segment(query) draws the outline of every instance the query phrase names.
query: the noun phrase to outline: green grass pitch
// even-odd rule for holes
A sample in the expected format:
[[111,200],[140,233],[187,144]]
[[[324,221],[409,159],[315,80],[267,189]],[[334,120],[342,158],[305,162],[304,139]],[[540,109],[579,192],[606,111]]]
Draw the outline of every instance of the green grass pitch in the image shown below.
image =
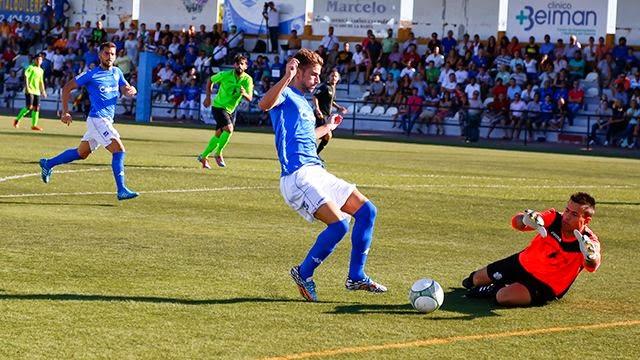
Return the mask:
[[[226,150],[226,169],[201,170],[195,158],[209,140],[212,130],[130,125],[117,125],[127,150],[126,166],[128,187],[142,193],[138,199],[122,203],[116,202],[108,152],[101,148],[87,160],[57,168],[50,184],[41,183],[37,160],[77,145],[86,127],[82,121],[67,127],[53,120],[43,120],[44,134],[12,128],[9,116],[0,118],[0,358],[147,358],[151,359],[292,357],[382,359],[559,358],[640,358],[640,300],[638,219],[640,215],[640,164],[638,160],[342,139],[333,140],[323,154],[330,172],[353,183],[378,206],[379,215],[367,269],[370,275],[390,288],[388,294],[348,293],[344,288],[351,242],[347,236],[316,274],[320,304],[303,303],[287,272],[303,258],[322,226],[309,224],[285,205],[279,193],[279,167],[271,134],[236,132]],[[464,298],[459,283],[470,271],[519,250],[528,244],[532,235],[511,230],[510,216],[526,208],[564,208],[570,193],[587,190],[599,201],[592,226],[602,241],[603,263],[598,273],[582,273],[565,298],[542,308],[500,309],[485,301],[470,302]],[[446,289],[444,306],[427,316],[411,310],[407,298],[409,286],[420,277],[433,277]]]

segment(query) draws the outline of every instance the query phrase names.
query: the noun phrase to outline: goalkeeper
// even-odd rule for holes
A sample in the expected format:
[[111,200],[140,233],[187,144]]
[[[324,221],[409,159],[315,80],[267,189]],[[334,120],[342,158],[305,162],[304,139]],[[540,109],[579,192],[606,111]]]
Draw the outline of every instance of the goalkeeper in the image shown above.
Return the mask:
[[601,261],[600,246],[597,237],[588,226],[595,212],[595,199],[587,193],[580,192],[572,194],[563,213],[552,208],[540,213],[529,209],[512,217],[512,228],[521,231],[530,231],[534,230],[538,232],[529,245],[522,251],[471,273],[461,284],[468,289],[467,298],[494,298],[498,304],[505,306],[516,306],[543,305],[549,301],[562,298],[583,269],[593,273],[599,266]]

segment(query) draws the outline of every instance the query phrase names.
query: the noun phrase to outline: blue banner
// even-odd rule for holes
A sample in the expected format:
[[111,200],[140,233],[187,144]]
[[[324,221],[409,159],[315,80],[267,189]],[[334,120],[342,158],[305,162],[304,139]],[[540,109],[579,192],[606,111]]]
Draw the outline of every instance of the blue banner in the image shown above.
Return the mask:
[[5,19],[10,22],[15,19],[24,23],[28,23],[36,25],[39,25],[41,21],[40,11],[46,0],[0,0],[0,21],[5,20]]
[[[249,0],[226,0],[225,4],[223,22],[223,29],[228,31],[231,25],[236,25],[239,31],[243,31],[248,34],[267,34],[266,24],[262,15],[265,1]],[[294,28],[300,35],[303,32],[305,20],[305,0],[291,0],[287,1],[274,1],[277,9],[280,13],[279,32],[282,34],[289,34]]]

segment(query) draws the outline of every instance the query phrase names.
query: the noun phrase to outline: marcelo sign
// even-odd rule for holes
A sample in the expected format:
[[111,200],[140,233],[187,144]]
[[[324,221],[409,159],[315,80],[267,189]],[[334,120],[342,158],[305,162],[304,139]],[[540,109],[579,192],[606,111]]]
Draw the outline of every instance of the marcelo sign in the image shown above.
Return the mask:
[[605,36],[606,32],[607,8],[607,0],[588,0],[550,1],[531,0],[516,3],[512,0],[509,5],[507,28],[507,35],[516,36],[525,41],[530,36],[534,36],[540,41],[545,34],[550,34],[552,40],[559,38],[566,38],[571,35],[576,35],[581,41],[586,42],[588,36]]

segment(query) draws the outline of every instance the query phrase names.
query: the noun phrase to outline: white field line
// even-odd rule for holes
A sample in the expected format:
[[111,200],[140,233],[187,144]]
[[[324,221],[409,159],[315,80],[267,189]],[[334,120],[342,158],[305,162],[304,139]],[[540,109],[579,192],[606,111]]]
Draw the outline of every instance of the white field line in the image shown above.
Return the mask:
[[[426,184],[422,185],[396,185],[392,186],[386,185],[371,185],[361,184],[360,187],[365,188],[375,188],[396,190],[403,189],[426,188],[450,188],[471,189],[486,188],[484,189],[497,188],[501,189],[508,188],[547,189],[572,189],[577,188],[581,189],[590,188],[598,188],[623,189],[634,188],[633,186],[597,185],[563,185],[553,186],[549,185],[529,186],[524,184],[519,186],[505,185],[457,185],[453,184],[433,185]],[[276,186],[240,186],[238,187],[204,188],[182,189],[173,189],[155,190],[139,191],[140,194],[188,193],[207,192],[234,191],[257,190],[277,190]],[[114,195],[116,192],[101,191],[96,192],[64,192],[42,193],[34,193],[12,194],[0,195],[0,199],[5,198],[49,197],[52,196],[82,196],[105,195]]]

